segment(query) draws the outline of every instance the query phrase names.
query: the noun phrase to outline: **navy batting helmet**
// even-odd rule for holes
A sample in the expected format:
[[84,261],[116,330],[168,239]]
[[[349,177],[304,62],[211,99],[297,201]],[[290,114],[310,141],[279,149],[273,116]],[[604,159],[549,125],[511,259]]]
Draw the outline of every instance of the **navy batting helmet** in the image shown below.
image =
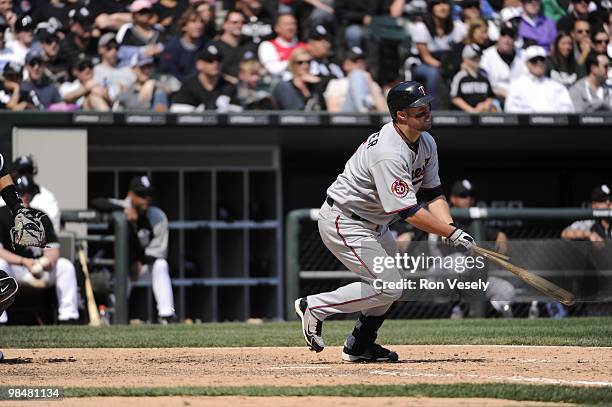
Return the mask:
[[429,105],[434,98],[427,94],[424,87],[420,82],[414,81],[406,81],[398,84],[391,89],[387,96],[387,102],[388,108],[393,120],[396,120],[397,111],[408,108],[412,108]]

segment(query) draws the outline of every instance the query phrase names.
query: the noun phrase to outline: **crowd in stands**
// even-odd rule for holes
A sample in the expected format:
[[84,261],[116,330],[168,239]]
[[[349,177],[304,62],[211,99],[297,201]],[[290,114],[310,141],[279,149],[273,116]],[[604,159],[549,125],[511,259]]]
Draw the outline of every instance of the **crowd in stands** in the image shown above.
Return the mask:
[[139,110],[183,112],[203,111],[234,112],[269,109],[341,112],[386,112],[384,92],[400,80],[419,79],[435,98],[431,108],[473,112],[591,112],[612,110],[612,43],[612,1],[606,0],[176,0],[0,0],[0,108],[14,110],[80,111]]

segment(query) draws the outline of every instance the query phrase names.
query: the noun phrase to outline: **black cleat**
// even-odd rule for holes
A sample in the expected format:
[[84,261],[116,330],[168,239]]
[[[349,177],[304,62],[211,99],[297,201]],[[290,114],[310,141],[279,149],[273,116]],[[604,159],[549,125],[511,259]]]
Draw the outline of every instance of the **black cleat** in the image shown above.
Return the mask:
[[324,349],[325,345],[322,338],[322,322],[314,317],[309,310],[306,298],[300,298],[295,301],[295,311],[302,321],[302,329],[305,341],[309,348],[309,349],[318,353]]
[[397,353],[385,348],[380,345],[376,344],[370,344],[362,354],[358,355],[352,354],[352,350],[345,346],[343,347],[342,358],[344,361],[353,362],[397,362],[399,358]]

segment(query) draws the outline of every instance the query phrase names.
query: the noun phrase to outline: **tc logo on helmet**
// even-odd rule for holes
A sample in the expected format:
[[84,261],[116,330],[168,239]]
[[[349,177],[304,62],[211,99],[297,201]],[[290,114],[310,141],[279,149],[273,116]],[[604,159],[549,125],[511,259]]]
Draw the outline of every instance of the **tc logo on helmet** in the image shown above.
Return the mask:
[[421,96],[426,96],[426,94],[425,90],[423,86],[421,86],[418,88],[419,92],[423,95]]

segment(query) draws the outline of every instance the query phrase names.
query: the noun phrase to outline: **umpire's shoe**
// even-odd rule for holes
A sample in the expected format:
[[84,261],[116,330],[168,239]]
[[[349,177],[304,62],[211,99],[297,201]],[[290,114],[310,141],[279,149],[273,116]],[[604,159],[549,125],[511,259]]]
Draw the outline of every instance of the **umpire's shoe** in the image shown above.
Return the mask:
[[342,359],[348,362],[397,362],[399,358],[397,353],[385,348],[380,345],[374,343],[370,345],[369,344],[362,354],[354,354],[348,347],[343,346]]
[[322,338],[322,322],[314,317],[310,311],[306,298],[300,298],[295,301],[295,311],[302,321],[302,329],[305,340],[311,351],[320,352],[324,349],[325,345]]

